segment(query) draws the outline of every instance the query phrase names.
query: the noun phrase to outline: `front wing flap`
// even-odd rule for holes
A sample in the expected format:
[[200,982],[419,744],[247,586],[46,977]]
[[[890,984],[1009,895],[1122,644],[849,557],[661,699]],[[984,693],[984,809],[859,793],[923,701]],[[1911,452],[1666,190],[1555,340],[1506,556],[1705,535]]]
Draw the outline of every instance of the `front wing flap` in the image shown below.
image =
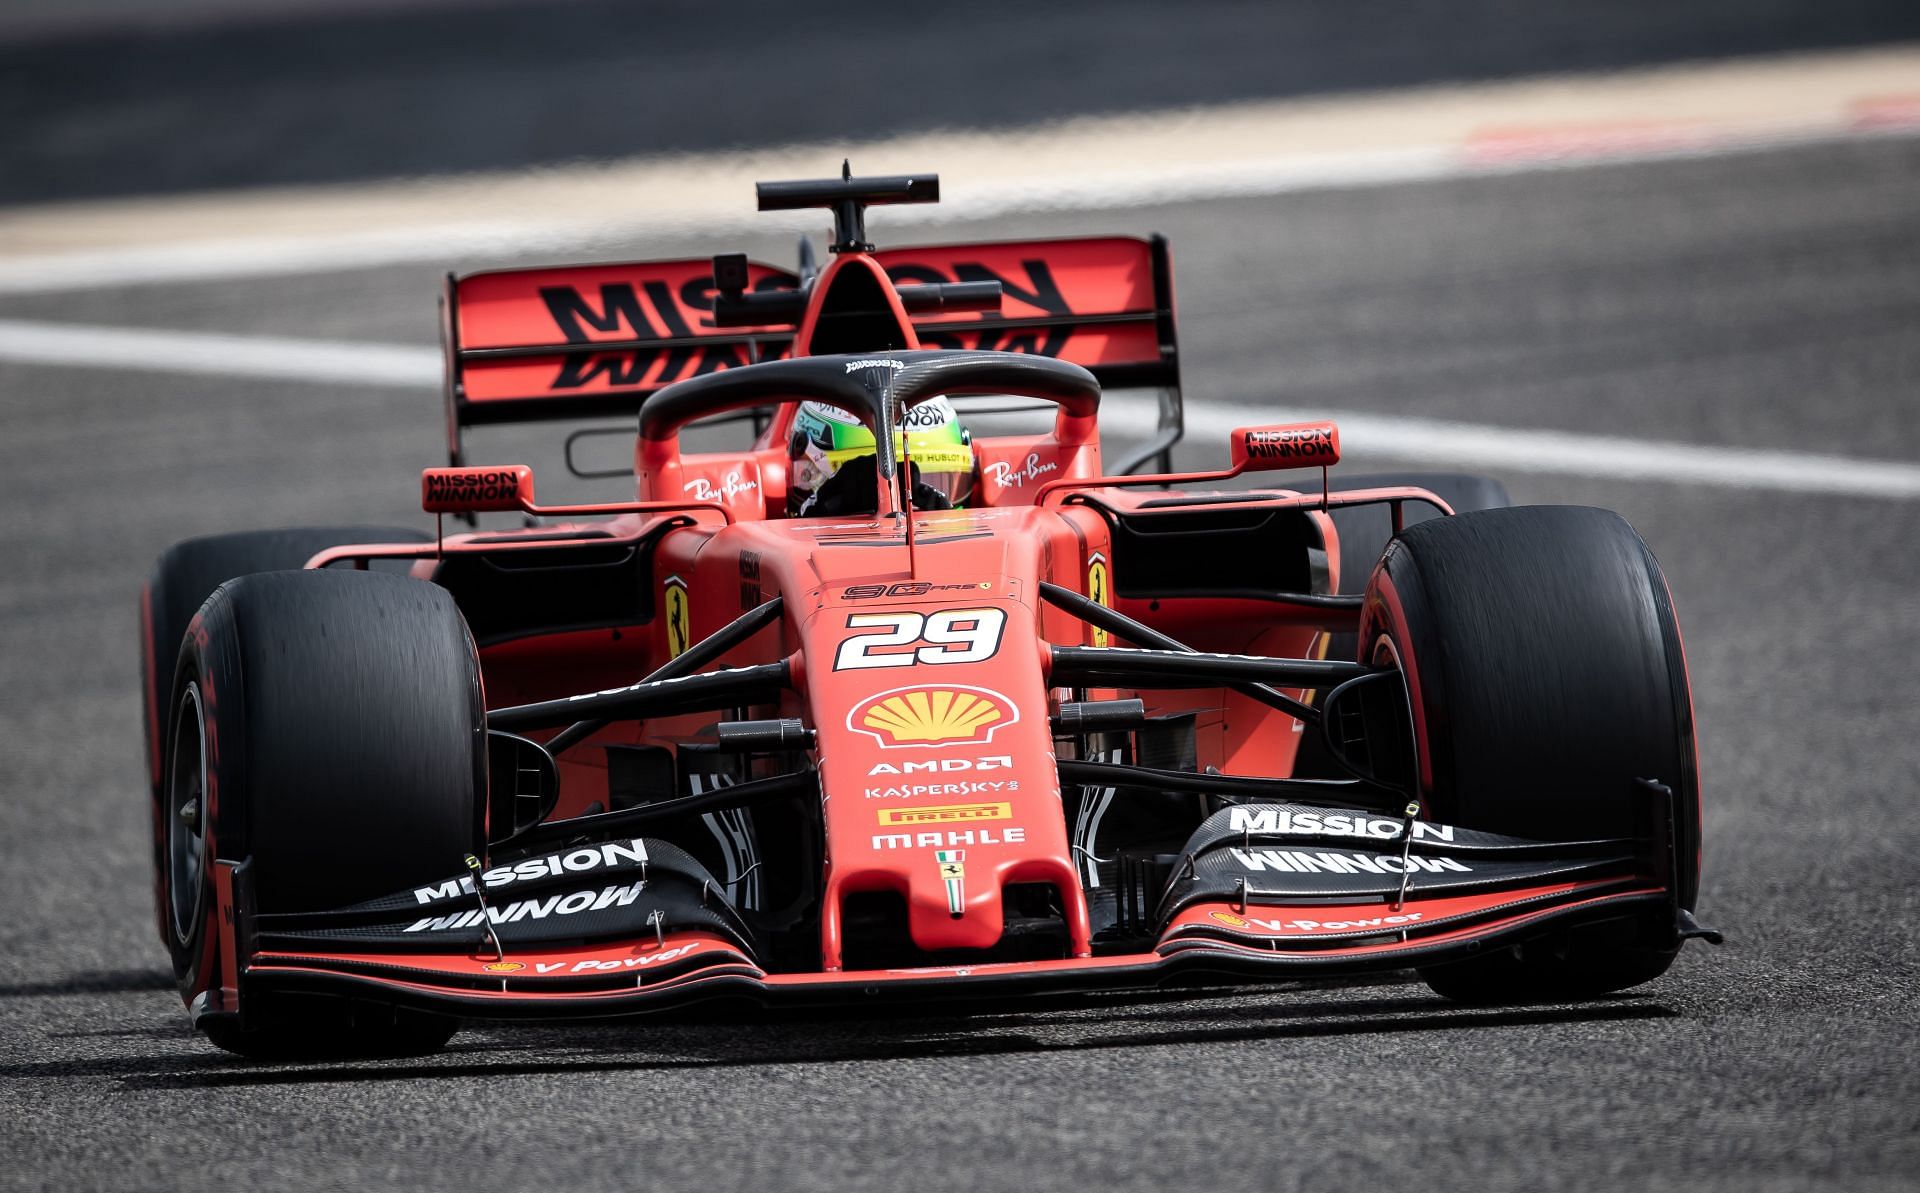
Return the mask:
[[488,870],[478,884],[456,878],[337,911],[303,916],[254,916],[251,930],[239,934],[241,1002],[282,993],[360,998],[472,1017],[602,1017],[643,1013],[706,998],[739,997],[766,1004],[863,1002],[886,998],[935,1000],[992,993],[1152,987],[1188,975],[1280,980],[1340,976],[1454,961],[1563,928],[1626,917],[1664,916],[1679,924],[1657,800],[1650,800],[1649,834],[1571,842],[1539,842],[1371,813],[1282,804],[1242,804],[1220,810],[1193,833],[1165,887],[1157,941],[1137,952],[1072,959],[817,973],[768,972],[758,961],[752,934],[699,864],[667,842],[643,839],[577,846]]

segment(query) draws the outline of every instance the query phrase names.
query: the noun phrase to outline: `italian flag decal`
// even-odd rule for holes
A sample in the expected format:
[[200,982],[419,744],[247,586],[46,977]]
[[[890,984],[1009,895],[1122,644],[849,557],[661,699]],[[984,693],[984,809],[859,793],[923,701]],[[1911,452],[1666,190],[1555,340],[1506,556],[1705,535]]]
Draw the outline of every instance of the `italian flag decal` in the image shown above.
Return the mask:
[[936,858],[947,893],[950,914],[958,919],[964,912],[964,850],[936,850]]

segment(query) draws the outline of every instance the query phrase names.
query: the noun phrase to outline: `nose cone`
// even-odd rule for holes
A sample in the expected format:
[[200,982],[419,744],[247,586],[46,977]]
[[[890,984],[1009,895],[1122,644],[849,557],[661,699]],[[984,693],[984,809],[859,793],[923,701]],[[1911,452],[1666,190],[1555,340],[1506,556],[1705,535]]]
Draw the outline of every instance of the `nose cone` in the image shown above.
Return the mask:
[[988,948],[999,941],[1004,921],[997,865],[975,862],[972,890],[968,888],[967,849],[934,850],[932,864],[920,868],[926,873],[908,873],[908,900],[910,933],[916,947],[928,951],[962,948]]
[[808,543],[813,582],[804,599],[813,612],[801,622],[808,712],[815,728],[828,856],[821,922],[823,967],[840,969],[843,899],[868,892],[893,892],[904,899],[911,945],[922,952],[985,951],[1001,944],[1007,921],[1002,894],[1008,886],[1045,885],[1057,891],[1072,956],[1091,955],[1090,927],[1062,811],[1037,610],[1029,601],[1049,543],[1053,514],[1028,507],[1008,510],[952,510],[917,515],[918,544],[910,555],[896,527],[879,522],[814,529]]

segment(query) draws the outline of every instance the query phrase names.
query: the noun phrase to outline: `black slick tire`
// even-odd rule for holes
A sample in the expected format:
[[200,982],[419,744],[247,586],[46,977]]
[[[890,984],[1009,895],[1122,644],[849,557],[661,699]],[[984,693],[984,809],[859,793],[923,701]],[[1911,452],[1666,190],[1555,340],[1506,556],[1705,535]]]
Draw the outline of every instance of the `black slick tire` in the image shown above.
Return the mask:
[[[1400,668],[1412,702],[1419,792],[1430,816],[1447,823],[1546,841],[1631,834],[1642,778],[1667,784],[1676,798],[1679,905],[1691,910],[1698,886],[1699,792],[1692,709],[1681,642],[1666,581],[1651,552],[1624,519],[1608,511],[1578,507],[1528,506],[1463,514],[1410,526],[1391,543],[1368,585],[1361,627],[1362,659]],[[1611,922],[1421,973],[1436,992],[1466,1002],[1502,1002],[1591,996],[1639,984],[1664,973],[1676,952],[1670,922]]]
[[[209,988],[217,963],[217,907],[208,882],[214,862],[246,862],[255,910],[264,913],[319,911],[344,906],[458,872],[466,855],[480,853],[485,841],[486,746],[478,660],[464,622],[446,590],[420,580],[353,570],[266,572],[223,583],[189,624],[174,677],[162,793],[161,904],[176,977],[185,996]],[[392,1054],[432,1050],[452,1034],[453,1020],[336,1000],[241,1007],[242,1020],[208,1016],[202,1024],[221,1048],[258,1056]]]
[[[1338,535],[1339,593],[1351,595],[1363,594],[1372,571],[1393,536],[1390,511],[1384,504],[1332,509],[1330,515]],[[1510,507],[1512,501],[1503,483],[1493,478],[1466,474],[1405,472],[1332,477],[1331,489],[1335,492],[1410,486],[1428,490],[1445,501],[1456,513]],[[1310,728],[1300,739],[1294,770],[1297,777],[1348,778],[1350,773],[1338,763],[1319,732]],[[1351,661],[1358,656],[1358,638],[1354,632],[1328,632],[1321,641],[1321,657]],[[1403,523],[1408,526],[1445,515],[1426,502],[1408,502],[1403,505]]]
[[[166,744],[175,665],[188,622],[221,583],[247,574],[302,568],[315,554],[330,547],[358,543],[427,541],[430,537],[414,529],[372,526],[341,526],[259,530],[205,536],[178,542],[159,557],[141,594],[141,654],[143,721],[147,752],[156,872],[163,866],[164,829],[160,819],[163,779],[161,761]],[[156,888],[157,925],[163,940],[168,932],[163,894]]]

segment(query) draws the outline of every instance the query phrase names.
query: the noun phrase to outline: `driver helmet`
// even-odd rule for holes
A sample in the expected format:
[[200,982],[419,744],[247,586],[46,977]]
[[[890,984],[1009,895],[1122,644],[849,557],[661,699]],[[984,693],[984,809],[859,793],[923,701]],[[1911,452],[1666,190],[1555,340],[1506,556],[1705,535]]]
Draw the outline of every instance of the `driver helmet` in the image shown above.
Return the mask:
[[[793,517],[874,513],[877,490],[873,460],[876,452],[874,436],[853,413],[824,403],[805,401],[798,408],[789,442],[788,514]],[[946,397],[939,395],[908,409],[896,434],[896,458],[910,465],[914,507],[925,511],[963,507],[973,496],[975,464],[970,435]]]

